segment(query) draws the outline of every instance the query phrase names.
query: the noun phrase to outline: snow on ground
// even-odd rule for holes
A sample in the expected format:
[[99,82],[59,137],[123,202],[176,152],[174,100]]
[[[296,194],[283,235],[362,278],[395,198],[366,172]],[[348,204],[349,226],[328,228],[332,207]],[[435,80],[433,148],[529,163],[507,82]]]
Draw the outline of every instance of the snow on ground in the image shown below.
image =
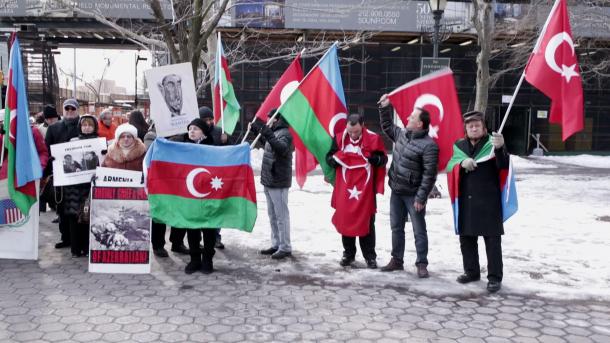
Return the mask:
[[550,161],[573,165],[585,167],[596,168],[610,168],[610,158],[607,156],[601,156],[582,154],[584,155],[566,156],[553,156],[531,157],[535,161]]
[[[584,177],[581,171],[573,174],[565,170],[559,173],[554,158],[546,158],[542,161],[513,157],[520,209],[517,214],[507,221],[503,238],[504,276],[503,288],[505,292],[565,299],[610,299],[610,265],[609,261],[610,223],[601,217],[610,217],[610,172]],[[263,188],[257,179],[258,218],[254,231],[250,234],[233,230],[223,230],[223,240],[229,249],[238,249],[251,261],[249,266],[264,274],[309,275],[340,283],[397,286],[432,295],[466,296],[485,293],[486,260],[483,239],[478,240],[483,281],[462,286],[454,280],[463,271],[458,238],[453,232],[450,204],[447,194],[446,176],[442,173],[437,180],[444,198],[430,200],[427,209],[427,218],[429,242],[429,279],[417,279],[414,266],[415,253],[411,223],[406,224],[405,272],[384,273],[366,268],[358,247],[357,268],[343,268],[338,265],[343,250],[340,236],[331,224],[333,211],[330,206],[331,186],[325,183],[321,175],[310,176],[303,190],[299,189],[294,180],[289,196],[289,203],[292,227],[291,231],[294,260],[278,262],[261,257],[251,258],[257,251],[270,246],[270,230]],[[386,183],[386,194],[378,197],[378,212],[376,223],[378,265],[385,265],[391,257],[391,232],[389,222],[389,204],[390,190]],[[593,160],[600,165],[610,165],[610,157],[580,157],[570,158],[571,164],[587,165]],[[253,151],[253,165],[260,170],[261,151]],[[539,174],[534,171],[540,167],[558,172]]]

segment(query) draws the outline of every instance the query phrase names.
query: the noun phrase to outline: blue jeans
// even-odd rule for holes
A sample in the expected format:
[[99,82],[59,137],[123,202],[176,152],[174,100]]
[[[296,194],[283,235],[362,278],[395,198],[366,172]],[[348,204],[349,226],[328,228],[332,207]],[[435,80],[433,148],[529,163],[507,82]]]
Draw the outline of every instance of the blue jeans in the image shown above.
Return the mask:
[[271,235],[272,247],[277,249],[279,251],[288,252],[292,251],[290,240],[290,219],[288,207],[288,188],[272,188],[264,187],[264,191],[267,201],[268,213],[271,229]]
[[405,246],[405,234],[404,230],[407,217],[410,217],[412,223],[416,250],[417,254],[416,265],[420,264],[427,265],[428,242],[425,218],[425,209],[419,212],[414,209],[415,196],[402,195],[398,195],[392,192],[390,202],[390,221],[392,233],[392,257],[402,262],[403,261]]

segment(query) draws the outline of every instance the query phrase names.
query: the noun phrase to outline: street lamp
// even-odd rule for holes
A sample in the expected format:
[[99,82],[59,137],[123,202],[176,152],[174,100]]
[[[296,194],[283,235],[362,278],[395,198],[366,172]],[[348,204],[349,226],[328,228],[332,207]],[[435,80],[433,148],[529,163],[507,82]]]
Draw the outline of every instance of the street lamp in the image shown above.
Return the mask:
[[434,22],[434,29],[433,52],[433,57],[436,58],[438,57],[438,49],[440,41],[439,35],[440,27],[440,21],[442,17],[447,4],[447,0],[429,0],[430,8],[433,14]]
[[134,109],[137,109],[138,107],[138,96],[137,91],[138,73],[138,68],[137,68],[139,60],[140,61],[145,61],[148,59],[147,58],[139,56],[139,52],[138,52],[135,63],[135,88],[134,105]]

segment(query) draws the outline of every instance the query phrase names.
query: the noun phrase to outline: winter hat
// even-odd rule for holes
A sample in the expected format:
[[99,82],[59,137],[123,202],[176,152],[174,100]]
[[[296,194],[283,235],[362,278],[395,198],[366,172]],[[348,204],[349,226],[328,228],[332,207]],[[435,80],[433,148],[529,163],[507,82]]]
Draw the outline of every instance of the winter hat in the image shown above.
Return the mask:
[[463,114],[464,124],[468,123],[469,121],[478,120],[482,122],[486,121],[485,120],[485,114],[479,111],[470,111]]
[[190,126],[194,125],[201,129],[204,133],[208,133],[210,129],[210,127],[206,124],[204,120],[199,118],[196,118],[192,120],[187,127],[187,131],[190,127]]
[[63,104],[63,106],[64,110],[67,106],[71,106],[77,109],[79,108],[79,105],[77,100],[72,98],[70,99],[66,99]]
[[56,107],[54,107],[50,105],[46,105],[44,108],[43,113],[44,119],[57,118],[59,118],[59,116],[55,108]]
[[123,133],[128,133],[132,135],[134,139],[138,137],[137,132],[137,128],[131,124],[125,123],[118,126],[115,132],[115,139],[117,139],[118,140]]
[[213,120],[213,112],[210,108],[206,106],[203,106],[199,108],[199,118],[202,119],[212,118]]

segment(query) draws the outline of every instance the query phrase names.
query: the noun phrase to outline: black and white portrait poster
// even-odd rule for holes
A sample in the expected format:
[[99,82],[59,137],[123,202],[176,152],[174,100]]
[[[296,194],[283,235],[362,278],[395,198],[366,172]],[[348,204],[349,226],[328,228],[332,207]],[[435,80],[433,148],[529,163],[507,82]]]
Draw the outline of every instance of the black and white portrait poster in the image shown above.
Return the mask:
[[53,164],[54,186],[59,186],[72,185],[90,182],[93,175],[95,175],[96,169],[103,161],[104,157],[102,151],[107,149],[106,138],[94,138],[92,139],[79,140],[64,143],[51,145],[51,154],[54,158]]
[[191,63],[182,63],[153,68],[145,71],[145,75],[147,83],[150,100],[150,109],[151,117],[155,123],[157,134],[160,138],[187,132],[187,126],[193,119],[198,118],[198,106],[194,81],[193,76]]
[[[150,260],[151,226],[147,196],[143,187],[107,186],[98,186],[96,180],[96,185],[91,187],[90,238],[89,272],[102,273],[150,273]],[[107,182],[114,176],[119,184],[133,177],[129,176],[121,176],[121,172],[131,173],[127,171],[106,168],[105,175],[97,175],[97,179],[106,178]]]

